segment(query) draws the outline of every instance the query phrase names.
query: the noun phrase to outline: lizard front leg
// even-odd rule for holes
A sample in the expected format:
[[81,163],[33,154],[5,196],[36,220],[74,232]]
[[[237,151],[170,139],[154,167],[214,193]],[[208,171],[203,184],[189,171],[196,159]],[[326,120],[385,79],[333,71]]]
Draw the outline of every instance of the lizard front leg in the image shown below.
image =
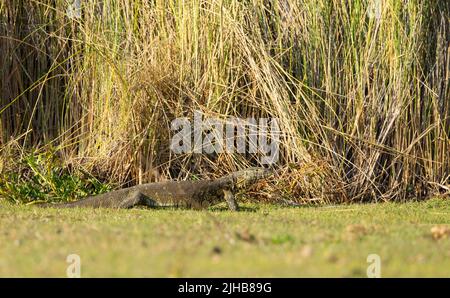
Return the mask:
[[226,201],[230,210],[234,211],[238,211],[239,207],[237,203],[234,195],[232,191],[230,190],[225,190],[227,189],[223,190],[224,194],[224,198]]

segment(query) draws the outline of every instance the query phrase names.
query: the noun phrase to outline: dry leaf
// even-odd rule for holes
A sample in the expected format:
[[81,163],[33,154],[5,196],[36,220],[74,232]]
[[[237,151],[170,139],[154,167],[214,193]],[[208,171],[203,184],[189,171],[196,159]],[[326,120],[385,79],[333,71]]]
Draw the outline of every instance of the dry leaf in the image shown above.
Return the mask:
[[433,239],[437,240],[442,239],[444,239],[450,236],[450,227],[441,225],[442,226],[435,226],[431,228],[431,232]]
[[311,246],[307,245],[306,245],[301,248],[300,253],[301,257],[306,258],[308,258],[312,256],[313,252],[313,248]]
[[246,230],[244,230],[241,234],[240,232],[236,232],[236,237],[240,240],[245,241],[251,243],[257,242],[256,241],[256,237],[252,234],[250,233],[248,229]]
[[358,239],[367,234],[368,232],[367,228],[365,226],[358,224],[351,224],[353,225],[348,225],[345,230],[346,231],[346,235],[348,239],[353,240]]

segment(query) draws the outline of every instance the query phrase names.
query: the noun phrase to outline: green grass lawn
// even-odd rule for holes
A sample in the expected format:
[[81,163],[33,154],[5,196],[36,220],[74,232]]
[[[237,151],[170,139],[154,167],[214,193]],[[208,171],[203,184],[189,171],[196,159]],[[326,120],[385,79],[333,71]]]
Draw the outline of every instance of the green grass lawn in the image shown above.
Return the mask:
[[215,276],[238,277],[365,277],[368,265],[367,258],[369,254],[378,254],[381,259],[381,273],[382,277],[405,276],[433,276],[450,277],[450,235],[436,240],[431,231],[433,227],[440,226],[443,234],[450,225],[450,199],[436,199],[419,203],[394,203],[315,207],[288,208],[266,205],[248,205],[246,211],[235,213],[218,209],[208,211],[136,209],[132,210],[42,209],[31,206],[14,206],[0,202],[0,276],[38,276],[65,277],[68,264],[65,259],[70,253],[81,256],[81,277],[120,276],[181,277]]

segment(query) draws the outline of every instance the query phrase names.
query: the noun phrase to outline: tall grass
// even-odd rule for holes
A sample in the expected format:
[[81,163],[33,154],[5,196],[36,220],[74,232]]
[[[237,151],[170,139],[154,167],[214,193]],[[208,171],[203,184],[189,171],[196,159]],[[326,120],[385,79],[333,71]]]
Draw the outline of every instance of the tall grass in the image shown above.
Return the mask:
[[[186,179],[191,172],[201,176],[235,169],[258,163],[253,156],[227,153],[207,156],[192,154],[174,155],[170,151],[170,120],[182,116],[192,117],[194,109],[218,117],[272,116],[278,118],[282,134],[279,167],[286,169],[273,187],[300,200],[334,202],[393,200],[421,198],[449,191],[450,178],[450,20],[450,2],[434,0],[276,0],[272,1],[258,0],[104,0],[82,1],[81,16],[68,15],[68,2],[61,0],[22,1],[4,0],[0,3],[0,80],[1,156],[14,141],[22,148],[56,146],[56,154],[68,165],[79,167],[111,182],[134,184],[167,178]],[[13,166],[3,157],[5,165]]]

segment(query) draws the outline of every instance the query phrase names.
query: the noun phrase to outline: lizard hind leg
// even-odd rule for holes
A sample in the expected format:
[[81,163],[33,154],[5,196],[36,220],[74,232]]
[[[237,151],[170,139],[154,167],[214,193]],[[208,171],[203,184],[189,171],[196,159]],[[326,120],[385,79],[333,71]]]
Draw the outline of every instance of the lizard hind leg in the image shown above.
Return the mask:
[[119,205],[118,208],[122,208],[127,209],[143,205],[148,205],[147,202],[147,198],[145,195],[138,191],[134,191],[134,192],[129,193]]
[[227,203],[230,210],[233,211],[238,211],[239,207],[237,203],[234,195],[232,191],[228,190],[224,190],[224,197]]

